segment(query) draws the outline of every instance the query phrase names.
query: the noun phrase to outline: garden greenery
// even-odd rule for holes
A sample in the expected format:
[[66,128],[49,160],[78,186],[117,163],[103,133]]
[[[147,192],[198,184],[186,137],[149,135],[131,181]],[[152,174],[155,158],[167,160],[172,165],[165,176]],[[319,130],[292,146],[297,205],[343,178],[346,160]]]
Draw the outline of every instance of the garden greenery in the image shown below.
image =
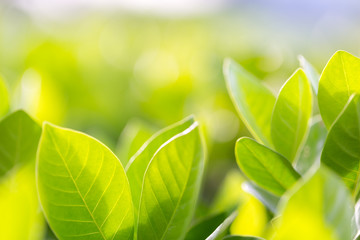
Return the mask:
[[[106,146],[95,138],[77,131],[60,127],[46,122],[41,126],[21,109],[8,115],[9,99],[5,85],[0,80],[0,114],[5,116],[0,123],[0,210],[7,221],[7,227],[1,228],[0,239],[43,239],[47,223],[56,238],[63,240],[100,239],[108,240],[119,239],[157,240],[174,239],[267,239],[282,240],[297,239],[350,240],[357,239],[360,227],[359,204],[355,204],[360,199],[360,96],[360,60],[345,51],[338,51],[332,57],[320,75],[304,57],[300,58],[301,67],[292,74],[276,95],[263,83],[231,59],[225,60],[224,69],[225,79],[229,94],[243,122],[253,137],[241,137],[235,144],[236,161],[245,179],[221,192],[214,204],[234,198],[229,192],[242,188],[247,194],[236,209],[229,207],[201,213],[197,221],[193,222],[205,167],[206,151],[198,120],[190,116],[152,135],[145,143],[139,144],[140,138],[129,138],[127,146],[134,154],[121,153],[124,159],[120,159]],[[249,224],[254,236],[238,233],[237,226]],[[133,147],[142,145],[136,152]],[[42,208],[38,212],[38,202]],[[122,143],[127,140],[124,134]],[[235,177],[229,172],[229,178]]]

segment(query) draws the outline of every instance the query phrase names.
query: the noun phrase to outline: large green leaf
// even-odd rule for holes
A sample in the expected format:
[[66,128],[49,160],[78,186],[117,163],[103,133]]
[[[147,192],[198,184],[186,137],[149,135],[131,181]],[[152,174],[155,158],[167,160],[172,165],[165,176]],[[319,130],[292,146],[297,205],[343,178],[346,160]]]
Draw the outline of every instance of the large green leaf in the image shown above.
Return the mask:
[[299,147],[301,147],[308,132],[309,122],[312,112],[312,92],[310,84],[303,70],[298,69],[287,81],[283,86],[278,95],[274,108],[271,123],[271,135],[273,144],[276,150],[292,162],[297,159]]
[[228,91],[234,105],[235,105],[242,120],[254,137],[254,138],[268,146],[271,145],[270,123],[273,109],[275,102],[275,95],[257,79],[243,68],[232,60],[227,59],[224,64],[224,73]]
[[327,134],[327,130],[324,124],[321,120],[321,118],[315,118],[310,128],[309,134],[306,141],[304,146],[296,163],[295,169],[302,174],[304,174],[314,165],[320,166],[320,158]]
[[20,110],[9,115],[0,122],[0,176],[3,176],[5,174],[15,166],[28,162],[35,160],[36,152],[41,132],[41,127],[23,111]]
[[44,237],[45,224],[42,213],[39,209],[38,199],[36,191],[35,181],[34,164],[30,163],[23,166],[16,171],[13,171],[0,180],[0,210],[1,214],[0,223],[0,239],[7,240],[20,240],[24,239],[29,240],[38,240]]
[[320,78],[320,74],[317,71],[304,57],[300,55],[299,58],[300,64],[301,66],[304,70],[307,76],[311,83],[313,90],[317,96],[319,83]]
[[340,113],[346,104],[350,96],[354,93],[360,93],[360,59],[344,51],[338,51],[331,58],[324,69],[319,82],[318,100],[321,116],[327,128],[329,129]]
[[280,209],[280,216],[276,223],[275,233],[274,240],[320,240],[348,240],[352,239],[353,232],[352,225],[352,221],[354,206],[349,191],[337,176],[325,168],[320,168],[317,173],[308,175],[302,180],[290,191],[283,197]]
[[135,211],[135,215],[137,215],[137,211],[139,207],[140,198],[141,194],[142,186],[145,172],[152,158],[156,152],[164,143],[177,134],[185,130],[189,127],[195,122],[194,117],[191,116],[181,121],[170,126],[158,132],[154,135],[147,141],[143,145],[138,151],[130,160],[127,166],[126,174],[127,174],[131,188],[132,195],[134,206]]
[[9,109],[9,97],[7,88],[4,81],[3,80],[0,75],[0,117],[4,116],[8,111]]
[[139,208],[137,236],[139,240],[164,239],[182,239],[186,233],[186,231],[192,218],[201,184],[201,180],[204,168],[204,151],[197,121],[191,127],[175,136],[162,145],[155,154],[146,170],[144,178]]
[[107,147],[96,140],[84,134],[70,130],[57,127],[46,123],[44,126],[37,157],[37,179],[40,201],[49,224],[56,235],[59,239],[132,239],[134,219],[133,207],[129,185],[125,172],[120,162],[116,157]]
[[359,96],[352,95],[349,100],[343,111],[330,129],[325,143],[321,157],[321,161],[324,163],[340,175],[350,189],[354,197],[356,196],[360,188],[360,114],[360,100]]
[[240,168],[247,177],[266,190],[276,195],[280,196],[298,180],[300,176],[293,168],[289,161],[281,155],[247,137],[243,137],[238,140],[236,144],[235,151],[237,162]]
[[134,120],[129,121],[122,132],[119,138],[116,148],[115,152],[119,158],[123,166],[126,166],[130,159],[140,148],[152,135],[154,132],[152,128],[145,123],[137,119],[132,119]]

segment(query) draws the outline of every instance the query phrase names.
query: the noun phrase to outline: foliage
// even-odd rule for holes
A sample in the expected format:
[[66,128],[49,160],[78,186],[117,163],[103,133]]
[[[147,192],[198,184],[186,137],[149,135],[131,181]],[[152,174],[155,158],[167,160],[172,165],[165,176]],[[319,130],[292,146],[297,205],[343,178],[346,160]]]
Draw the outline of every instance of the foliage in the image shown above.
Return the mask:
[[[276,208],[269,208],[275,214],[268,232],[260,236],[272,239],[355,239],[358,231],[354,216],[359,216],[353,204],[358,201],[360,180],[359,133],[360,128],[359,109],[360,74],[358,74],[360,59],[344,51],[338,51],[332,57],[320,76],[305,58],[299,58],[304,70],[297,70],[282,87],[272,108],[273,100],[269,100],[269,92],[260,81],[252,77],[242,68],[233,62],[226,61],[224,70],[229,92],[233,97],[234,105],[238,107],[239,113],[257,142],[249,138],[240,138],[235,146],[236,159],[241,171],[248,180],[247,188],[268,207],[274,204],[267,193],[271,193],[281,198]],[[267,120],[260,123],[252,121],[263,113],[258,109],[264,109],[264,116]],[[311,108],[319,104],[320,116]],[[264,94],[250,97],[245,94],[250,92]],[[271,140],[264,141],[260,136],[269,136],[270,132]]]
[[243,122],[255,139],[242,136],[235,144],[235,158],[241,172],[229,172],[211,205],[203,206],[198,201],[205,171],[206,155],[205,141],[199,122],[193,115],[156,132],[152,126],[137,120],[132,121],[120,136],[115,155],[110,148],[98,140],[84,133],[45,122],[41,126],[22,110],[8,112],[14,108],[5,83],[0,78],[0,114],[4,116],[0,122],[0,209],[4,216],[1,226],[8,226],[0,231],[0,239],[39,239],[50,238],[52,232],[57,239],[188,239],[275,239],[298,239],[351,240],[359,236],[360,156],[360,77],[358,73],[359,59],[344,51],[338,51],[330,60],[320,76],[305,58],[301,58],[302,69],[297,69],[283,85],[276,96],[265,84],[232,60],[226,59],[224,66],[226,83],[231,98]]

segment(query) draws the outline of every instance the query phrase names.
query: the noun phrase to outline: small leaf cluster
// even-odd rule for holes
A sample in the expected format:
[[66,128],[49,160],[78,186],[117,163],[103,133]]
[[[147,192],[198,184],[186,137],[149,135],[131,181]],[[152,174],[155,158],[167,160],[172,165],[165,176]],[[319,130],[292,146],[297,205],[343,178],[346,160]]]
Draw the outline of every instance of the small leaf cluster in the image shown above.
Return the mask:
[[241,171],[248,180],[250,191],[272,211],[274,215],[268,237],[275,240],[286,239],[357,239],[359,228],[359,218],[358,209],[353,206],[359,201],[360,181],[360,59],[344,51],[338,51],[333,55],[320,75],[305,58],[300,57],[301,67],[283,85],[276,96],[265,84],[232,60],[225,60],[224,73],[229,93],[240,117],[254,138],[242,137],[236,143],[235,150],[236,160]]
[[[183,239],[188,231],[194,214],[205,165],[205,151],[202,134],[197,121],[191,116],[154,134],[136,151],[131,158],[120,161],[108,147],[93,137],[77,131],[56,126],[46,122],[41,126],[22,110],[7,114],[9,107],[8,96],[3,93],[2,98],[4,118],[0,122],[0,196],[0,208],[3,218],[7,220],[6,229],[1,228],[0,239],[43,239],[45,231],[45,219],[56,239],[65,239]],[[38,211],[39,202],[42,212]]]

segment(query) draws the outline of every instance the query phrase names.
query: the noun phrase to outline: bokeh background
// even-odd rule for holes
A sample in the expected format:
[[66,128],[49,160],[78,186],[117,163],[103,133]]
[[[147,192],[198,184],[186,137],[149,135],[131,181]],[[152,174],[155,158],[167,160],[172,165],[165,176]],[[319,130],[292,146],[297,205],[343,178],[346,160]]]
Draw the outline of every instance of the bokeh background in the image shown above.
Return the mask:
[[303,55],[321,72],[327,61],[336,50],[343,49],[360,56],[360,2],[343,0],[301,1],[271,0],[176,0],[170,1],[150,0],[2,0],[0,4],[0,73],[10,91],[12,110],[23,108],[40,122],[46,121],[85,132],[101,140],[122,158],[129,158],[146,139],[156,131],[193,113],[202,124],[207,141],[208,159],[201,204],[208,205],[216,198],[216,193],[225,176],[236,179],[232,169],[237,169],[233,150],[237,137],[249,134],[237,115],[226,90],[222,69],[224,58],[231,57],[265,82],[276,92],[289,76],[299,67],[298,56]]

